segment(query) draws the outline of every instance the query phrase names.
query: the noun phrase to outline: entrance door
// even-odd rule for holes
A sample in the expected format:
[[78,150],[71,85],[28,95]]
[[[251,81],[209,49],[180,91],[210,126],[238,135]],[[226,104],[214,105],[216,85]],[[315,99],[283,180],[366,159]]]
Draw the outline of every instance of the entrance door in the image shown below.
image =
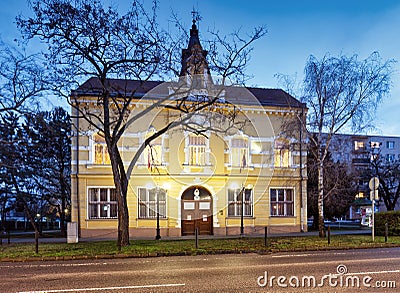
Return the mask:
[[186,189],[182,195],[182,201],[181,210],[182,220],[181,224],[183,236],[188,235],[195,235],[195,229],[197,228],[199,232],[199,235],[212,235],[213,222],[212,211],[212,198],[210,193],[207,189],[197,186]]

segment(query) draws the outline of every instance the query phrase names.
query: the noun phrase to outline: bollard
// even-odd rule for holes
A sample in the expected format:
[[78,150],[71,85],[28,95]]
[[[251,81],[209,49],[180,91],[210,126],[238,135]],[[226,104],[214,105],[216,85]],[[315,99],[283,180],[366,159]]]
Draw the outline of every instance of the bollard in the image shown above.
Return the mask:
[[198,228],[195,228],[195,248],[198,249],[198,236],[199,232],[198,234]]
[[39,252],[39,231],[37,230],[35,230],[35,253],[38,254]]
[[267,246],[268,245],[267,241],[268,235],[268,228],[269,227],[265,226],[264,237],[264,246]]
[[388,237],[388,224],[386,221],[385,226],[385,243],[387,243]]
[[331,229],[329,224],[328,226],[328,246],[330,244],[331,240]]

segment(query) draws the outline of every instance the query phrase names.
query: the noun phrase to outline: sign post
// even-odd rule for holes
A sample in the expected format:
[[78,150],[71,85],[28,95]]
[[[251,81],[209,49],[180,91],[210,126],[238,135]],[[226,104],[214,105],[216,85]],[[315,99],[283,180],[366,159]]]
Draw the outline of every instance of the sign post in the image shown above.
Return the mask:
[[375,223],[374,218],[375,204],[375,200],[378,196],[378,193],[379,181],[378,177],[372,177],[369,182],[369,187],[371,191],[370,194],[370,198],[372,202],[372,209],[371,220],[372,236],[372,240],[374,243],[375,235]]

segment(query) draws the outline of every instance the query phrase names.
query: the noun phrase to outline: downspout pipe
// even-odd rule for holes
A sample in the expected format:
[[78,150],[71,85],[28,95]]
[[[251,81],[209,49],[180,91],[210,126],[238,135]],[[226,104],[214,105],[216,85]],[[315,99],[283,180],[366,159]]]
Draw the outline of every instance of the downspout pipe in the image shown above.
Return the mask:
[[77,203],[77,210],[78,230],[78,236],[80,239],[81,235],[81,213],[80,204],[79,183],[79,112],[76,108],[75,110],[77,115],[76,116],[76,121],[75,125],[76,131],[76,137],[75,135],[76,141],[75,143],[76,147],[75,154],[76,166],[75,179],[76,183],[75,188]]
[[304,221],[303,217],[304,215],[303,194],[303,184],[304,180],[303,173],[303,158],[302,154],[303,150],[303,127],[302,127],[304,116],[304,108],[302,105],[301,112],[301,116],[299,120],[299,133],[300,145],[299,149],[300,153],[300,166],[299,170],[300,174],[300,189],[299,187],[300,193],[300,204],[301,216],[300,214],[301,220],[301,232],[304,232]]

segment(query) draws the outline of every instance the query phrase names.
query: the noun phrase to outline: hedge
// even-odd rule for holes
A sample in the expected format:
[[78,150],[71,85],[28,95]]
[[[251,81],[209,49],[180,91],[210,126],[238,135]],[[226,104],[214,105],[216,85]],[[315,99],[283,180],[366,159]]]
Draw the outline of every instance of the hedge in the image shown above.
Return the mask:
[[400,211],[389,211],[387,212],[380,212],[375,214],[375,234],[381,236],[385,235],[385,223],[388,223],[388,235],[391,236],[399,236],[400,234]]

